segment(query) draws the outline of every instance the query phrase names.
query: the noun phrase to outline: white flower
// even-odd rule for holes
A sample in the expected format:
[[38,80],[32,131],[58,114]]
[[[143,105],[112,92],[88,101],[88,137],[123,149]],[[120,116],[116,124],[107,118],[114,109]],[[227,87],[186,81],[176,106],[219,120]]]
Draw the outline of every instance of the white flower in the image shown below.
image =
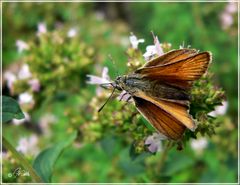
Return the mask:
[[70,38],[72,38],[76,36],[77,34],[77,30],[74,28],[72,28],[68,31],[67,36]]
[[221,19],[222,28],[225,29],[229,28],[233,23],[234,20],[233,19],[232,15],[226,12],[223,12],[220,17]]
[[[108,74],[108,68],[106,67],[104,67],[102,71],[102,76],[100,77],[93,75],[87,75],[88,78],[87,83],[90,84],[95,84],[99,85],[107,83],[111,83],[110,80],[110,78]],[[100,87],[98,87],[97,86],[96,91],[97,96],[101,96],[101,95],[103,91],[104,90]],[[107,84],[105,86],[107,87],[111,85],[109,84],[108,86]]]
[[28,83],[31,87],[31,89],[35,92],[39,92],[40,88],[40,83],[38,79],[32,79],[28,81]]
[[154,44],[156,48],[156,52],[158,56],[160,56],[164,54],[163,50],[161,46],[157,36],[155,36],[154,39]]
[[33,97],[30,93],[26,92],[19,95],[19,100],[18,100],[20,104],[26,104],[34,102],[33,101]]
[[148,147],[149,151],[153,153],[157,152],[162,151],[162,140],[164,140],[168,138],[162,134],[158,133],[153,133],[150,137],[149,135],[145,141],[145,145],[149,145]]
[[137,49],[138,48],[138,44],[140,43],[143,43],[144,41],[144,39],[137,39],[137,37],[136,36],[132,34],[133,35],[129,36],[129,39],[132,46],[132,48]]
[[155,45],[151,45],[146,47],[146,51],[143,55],[146,61],[148,61],[157,53]]
[[39,122],[39,126],[40,126],[42,130],[45,135],[49,136],[51,132],[50,131],[50,124],[53,124],[57,122],[57,118],[52,114],[46,113],[48,114],[43,115],[40,120]]
[[17,78],[16,79],[16,75],[11,72],[8,71],[4,73],[4,78],[7,82],[7,86],[10,90],[13,89],[13,85]]
[[207,114],[214,117],[216,117],[220,115],[224,115],[227,111],[228,106],[228,102],[226,101],[222,102],[222,105],[216,107],[215,110]]
[[231,14],[238,12],[237,11],[237,3],[235,2],[229,2],[225,8],[225,11]]
[[88,73],[87,77],[88,77],[87,83],[90,84],[99,84],[110,83],[110,77],[108,75],[108,68],[106,67],[104,67],[102,73],[102,77],[100,77],[93,75],[89,75]]
[[154,37],[154,45],[151,45],[146,47],[146,51],[143,55],[146,61],[148,61],[153,57],[156,55],[160,56],[164,54],[163,50],[159,41],[157,37],[155,35]]
[[17,49],[19,53],[23,52],[24,50],[28,50],[29,49],[29,45],[25,42],[21,40],[17,40],[16,43]]
[[32,75],[29,69],[29,68],[28,64],[24,64],[21,68],[19,72],[18,73],[18,78],[22,80],[25,79],[30,78]]
[[207,147],[208,143],[207,139],[205,138],[201,138],[196,140],[191,140],[190,144],[192,149],[198,153],[200,153]]
[[20,139],[18,143],[18,145],[16,149],[18,151],[24,153],[22,154],[35,155],[38,153],[38,149],[37,145],[38,141],[38,137],[35,135],[31,135],[31,136],[27,138],[28,137],[20,138]]
[[42,22],[38,24],[38,30],[37,35],[43,34],[47,32],[46,24]]

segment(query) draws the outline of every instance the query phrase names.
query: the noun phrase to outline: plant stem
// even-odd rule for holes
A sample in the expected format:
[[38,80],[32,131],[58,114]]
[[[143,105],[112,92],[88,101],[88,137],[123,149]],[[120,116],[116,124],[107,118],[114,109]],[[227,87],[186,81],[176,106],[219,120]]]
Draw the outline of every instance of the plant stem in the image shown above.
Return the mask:
[[29,163],[21,154],[16,151],[14,147],[10,144],[4,136],[2,138],[3,146],[10,151],[13,155],[25,169],[29,172],[31,176],[34,181],[39,183],[44,181],[40,178],[36,172]]
[[167,155],[169,150],[172,146],[173,145],[173,141],[168,141],[165,148],[164,149],[162,153],[162,155],[160,161],[158,165],[157,173],[160,173],[167,158]]

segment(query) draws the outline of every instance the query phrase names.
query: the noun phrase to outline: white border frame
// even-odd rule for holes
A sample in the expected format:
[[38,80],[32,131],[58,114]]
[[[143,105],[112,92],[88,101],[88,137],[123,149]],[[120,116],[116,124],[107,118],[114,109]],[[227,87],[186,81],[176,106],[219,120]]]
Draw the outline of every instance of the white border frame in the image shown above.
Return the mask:
[[[1,25],[0,27],[1,31],[0,38],[1,46],[0,59],[1,65],[0,66],[1,75],[0,80],[1,78],[1,85],[2,83],[2,52],[3,54],[2,45],[2,23],[3,7],[3,3],[20,2],[53,2],[51,3],[57,2],[55,3],[64,2],[94,2],[172,2],[170,3],[177,2],[184,2],[182,3],[189,2],[206,2],[204,3],[211,2],[234,2],[238,3],[238,158],[239,156],[239,149],[240,143],[239,136],[240,130],[239,126],[240,120],[239,116],[240,116],[239,108],[240,108],[239,102],[240,92],[240,86],[239,88],[240,82],[240,66],[239,61],[240,63],[239,54],[240,49],[239,46],[240,42],[239,37],[239,32],[240,24],[239,26],[240,15],[239,11],[240,3],[238,0],[190,0],[183,1],[185,0],[167,0],[169,1],[163,0],[156,1],[154,0],[147,0],[149,1],[143,0],[119,0],[111,1],[113,0],[106,1],[108,0],[103,0],[98,1],[94,0],[90,1],[86,0],[78,1],[80,0],[68,0],[70,1],[64,0],[16,0],[0,0]],[[240,169],[239,164],[239,157],[238,159],[238,178],[236,183],[25,183],[26,184],[78,184],[217,184],[215,185],[222,184],[227,184],[225,185],[234,184],[240,184],[239,177],[240,179],[240,175],[239,173]],[[0,128],[1,134],[1,140],[0,144],[1,150],[1,167],[0,174],[2,174],[2,169],[3,164],[2,157],[2,116],[1,116],[0,120],[1,122],[1,130]],[[1,86],[1,96],[0,98],[1,108],[0,110],[2,115],[2,85]],[[2,175],[1,176],[1,184],[13,184],[11,185],[17,184],[21,184],[19,183],[3,183],[2,180]]]

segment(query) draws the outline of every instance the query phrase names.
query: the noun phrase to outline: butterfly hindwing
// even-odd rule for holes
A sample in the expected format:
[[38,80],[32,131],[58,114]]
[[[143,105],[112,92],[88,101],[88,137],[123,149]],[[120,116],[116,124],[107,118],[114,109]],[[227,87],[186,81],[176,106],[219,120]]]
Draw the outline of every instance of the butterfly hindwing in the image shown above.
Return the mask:
[[167,112],[156,105],[144,99],[137,97],[133,97],[136,106],[140,113],[155,127],[158,131],[166,136],[171,139],[176,140],[180,139],[185,130],[186,127],[177,119]]
[[191,116],[188,111],[189,110],[189,106],[188,101],[172,100],[165,99],[147,96],[144,92],[139,92],[134,95],[136,96],[152,103],[163,110],[164,111],[168,113],[173,117],[180,121],[182,125],[184,125],[188,128],[193,131],[195,130],[196,126]]

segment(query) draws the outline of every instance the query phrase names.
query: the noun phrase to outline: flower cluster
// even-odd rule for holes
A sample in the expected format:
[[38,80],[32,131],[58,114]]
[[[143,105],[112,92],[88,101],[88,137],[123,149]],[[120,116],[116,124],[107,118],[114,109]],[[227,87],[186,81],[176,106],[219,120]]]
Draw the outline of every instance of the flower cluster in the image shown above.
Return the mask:
[[220,17],[222,28],[225,30],[229,29],[234,23],[234,18],[237,13],[238,8],[237,6],[237,2],[230,2],[232,1],[228,2],[224,10],[221,14]]

